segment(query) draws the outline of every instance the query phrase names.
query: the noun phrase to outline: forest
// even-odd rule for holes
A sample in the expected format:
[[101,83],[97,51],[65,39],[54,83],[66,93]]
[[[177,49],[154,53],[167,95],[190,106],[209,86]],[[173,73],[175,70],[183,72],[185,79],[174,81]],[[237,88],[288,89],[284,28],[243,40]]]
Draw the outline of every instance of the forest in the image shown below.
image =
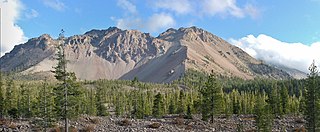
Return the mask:
[[[188,70],[184,77],[169,84],[159,84],[139,82],[138,78],[131,80],[108,80],[86,81],[77,81],[74,74],[70,74],[67,80],[68,98],[65,102],[64,83],[57,81],[49,81],[43,80],[39,81],[22,80],[18,80],[9,75],[1,74],[0,107],[1,118],[33,118],[37,117],[43,119],[40,124],[44,127],[48,127],[55,122],[66,118],[73,119],[83,114],[95,116],[103,116],[114,115],[129,118],[135,118],[142,119],[150,116],[160,118],[165,115],[172,114],[176,114],[183,115],[187,118],[192,118],[192,115],[200,114],[203,120],[210,122],[214,117],[249,114],[255,115],[256,125],[259,131],[270,131],[274,118],[286,116],[303,116],[308,121],[306,128],[310,131],[319,131],[320,94],[319,81],[320,81],[316,67],[314,65],[310,69],[311,72],[307,79],[299,80],[292,79],[288,80],[257,79],[253,80],[245,80],[234,78],[219,77],[212,74],[207,74],[191,70]],[[66,102],[67,109],[64,108]]]

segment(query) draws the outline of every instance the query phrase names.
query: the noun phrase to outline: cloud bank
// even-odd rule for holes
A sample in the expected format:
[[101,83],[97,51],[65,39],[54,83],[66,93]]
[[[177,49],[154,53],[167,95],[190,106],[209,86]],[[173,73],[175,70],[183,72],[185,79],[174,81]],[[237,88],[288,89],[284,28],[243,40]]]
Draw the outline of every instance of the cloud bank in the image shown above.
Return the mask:
[[252,35],[247,36],[237,40],[233,39],[229,39],[230,43],[237,46],[241,48],[249,54],[257,59],[259,59],[269,63],[286,66],[290,68],[297,69],[306,73],[309,73],[308,68],[311,64],[314,59],[319,66],[320,62],[320,51],[319,53],[320,46],[320,42],[317,42],[310,45],[299,43],[291,43],[283,42],[266,35],[262,34],[256,37]]
[[183,15],[191,13],[194,9],[193,9],[191,1],[187,0],[155,0],[153,4],[155,8],[160,9],[161,11],[161,9],[174,12],[180,15],[180,14],[184,14]]
[[174,26],[176,22],[175,21],[171,14],[160,12],[162,13],[154,13],[150,16],[148,18],[144,18],[140,17],[137,10],[136,11],[136,6],[131,2],[128,0],[118,0],[118,1],[117,5],[127,12],[125,12],[125,17],[123,18],[117,18],[111,17],[112,20],[116,22],[116,26],[122,29],[138,29],[153,33],[160,31],[160,30]]
[[[247,17],[256,18],[261,14],[257,7],[249,3],[244,5],[241,7],[237,4],[237,0],[203,0],[199,1],[189,0],[154,0],[149,2],[149,6],[153,8],[151,15],[147,17],[141,17],[135,5],[133,0],[118,0],[117,5],[125,11],[123,17],[119,18],[111,17],[118,27],[124,29],[138,29],[152,33],[156,33],[164,29],[170,28],[174,26],[176,22],[175,18],[180,17],[184,17],[188,16],[193,17],[197,17],[200,19],[203,17],[212,17],[214,16],[243,18]],[[185,23],[190,23],[189,21]]]
[[23,7],[20,1],[18,0],[9,0],[7,1],[0,1],[1,15],[1,48],[0,50],[1,54],[0,56],[5,55],[3,54],[10,51],[13,49],[14,45],[22,43],[26,41],[27,39],[24,34],[23,30],[16,24],[20,17],[20,13]]
[[237,0],[203,0],[199,1],[189,0],[174,0],[176,1],[168,0],[155,0],[152,5],[154,5],[155,8],[159,10],[164,10],[175,13],[175,14],[184,15],[189,15],[205,17],[219,16],[226,17],[230,16],[232,17],[243,18],[247,16],[250,16],[251,18],[255,18],[259,16],[260,12],[257,7],[249,3],[245,4],[242,8],[237,4]]

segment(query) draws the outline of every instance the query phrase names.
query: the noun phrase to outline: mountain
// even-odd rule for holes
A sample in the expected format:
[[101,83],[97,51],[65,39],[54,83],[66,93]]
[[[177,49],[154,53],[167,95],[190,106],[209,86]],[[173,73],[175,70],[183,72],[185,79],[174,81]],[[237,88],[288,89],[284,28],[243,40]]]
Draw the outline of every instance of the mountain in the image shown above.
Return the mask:
[[[216,74],[224,76],[235,77],[239,77],[245,79],[252,79],[257,77],[279,79],[286,79],[291,77],[288,73],[269,65],[255,59],[239,48],[230,44],[224,40],[202,29],[195,27],[183,28],[175,29],[171,28],[162,33],[157,37],[152,37],[149,33],[145,33],[135,30],[122,30],[115,27],[111,27],[105,30],[91,30],[82,35],[77,35],[65,38],[65,44],[66,57],[69,62],[67,66],[68,71],[74,72],[79,79],[93,80],[100,79],[132,79],[137,76],[141,81],[152,82],[170,82],[183,76],[186,70],[191,69],[210,73],[211,71]],[[1,64],[0,63],[1,71],[5,72],[12,71],[18,71],[24,74],[31,74],[49,72],[56,63],[55,56],[55,48],[59,41],[46,34],[39,37],[31,39],[26,43],[15,46],[13,50],[0,58]]]
[[295,69],[287,67],[282,65],[276,64],[270,64],[272,65],[278,69],[282,70],[286,72],[292,77],[296,79],[303,79],[307,78],[307,76],[308,74],[302,71]]

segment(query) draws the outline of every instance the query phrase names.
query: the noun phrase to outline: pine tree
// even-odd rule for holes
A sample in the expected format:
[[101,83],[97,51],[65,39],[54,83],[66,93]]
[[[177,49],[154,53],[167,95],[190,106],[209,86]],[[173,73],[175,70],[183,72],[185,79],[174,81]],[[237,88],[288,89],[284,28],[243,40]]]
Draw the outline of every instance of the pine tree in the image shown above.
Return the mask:
[[55,118],[54,107],[54,101],[53,90],[53,86],[49,86],[45,79],[45,82],[43,82],[41,87],[40,90],[38,99],[39,105],[39,118],[40,116],[43,120],[43,127],[46,129],[53,121],[54,116]]
[[155,97],[153,108],[153,112],[152,113],[154,117],[158,117],[158,118],[162,116],[164,114],[163,107],[164,105],[162,96],[159,92]]
[[87,113],[90,115],[96,115],[97,110],[96,107],[95,103],[96,101],[96,94],[94,90],[93,91],[93,86],[92,88],[91,86],[90,91],[87,92],[87,96],[89,97],[89,105],[87,109]]
[[192,119],[192,112],[190,104],[188,104],[187,107],[187,111],[186,118],[188,119]]
[[4,93],[3,93],[5,89],[4,89],[3,74],[0,70],[0,118],[2,118],[3,117],[5,108],[4,109],[5,103]]
[[308,131],[313,132],[315,132],[320,131],[320,98],[319,77],[319,73],[315,64],[315,62],[313,62],[309,68],[310,73],[308,74],[306,90],[305,102],[306,106],[305,112],[305,116],[307,123],[307,127]]
[[67,62],[64,47],[64,34],[63,36],[64,31],[62,29],[59,35],[59,44],[57,47],[57,55],[56,53],[58,64],[54,67],[52,67],[56,70],[52,71],[53,72],[56,79],[61,82],[55,89],[54,87],[55,99],[55,109],[57,116],[58,119],[64,119],[65,121],[65,128],[67,132],[68,130],[68,118],[73,118],[78,116],[81,112],[80,107],[82,102],[80,97],[83,97],[83,91],[80,86],[80,85],[77,81],[76,83],[76,78],[75,74],[71,72],[67,72],[66,67],[67,69]]
[[123,105],[124,105],[122,100],[124,100],[123,96],[122,98],[122,93],[119,93],[119,96],[118,94],[116,98],[115,109],[115,113],[118,117],[119,116],[123,114]]
[[139,119],[143,119],[145,117],[144,104],[145,101],[143,99],[143,95],[140,90],[139,93],[136,93],[138,97],[136,97],[136,99],[134,101],[134,106],[132,114],[137,118]]
[[268,105],[265,101],[265,96],[263,95],[258,95],[256,100],[255,113],[256,117],[255,118],[256,124],[258,131],[259,132],[270,132],[272,129],[272,123],[273,121],[271,112],[270,108],[271,109],[270,105]]
[[280,98],[279,93],[278,86],[274,81],[271,88],[271,91],[268,97],[269,97],[268,99],[268,103],[269,103],[273,114],[275,115],[280,113],[280,110],[281,112],[279,105],[280,107]]
[[31,95],[32,95],[31,91],[30,86],[26,86],[25,84],[21,84],[20,87],[20,96],[19,96],[21,101],[19,101],[19,105],[18,110],[20,114],[19,115],[23,117],[27,117],[28,118],[32,116],[31,109]]
[[209,117],[211,117],[211,121],[213,124],[213,119],[214,115],[219,114],[221,114],[223,111],[224,106],[223,97],[223,93],[221,84],[215,78],[212,73],[208,78],[207,83],[206,81],[205,87],[200,90],[200,92],[202,95],[202,106],[201,104],[202,110],[202,119],[206,121]]
[[174,114],[176,110],[176,107],[174,103],[173,99],[170,100],[169,109],[169,114]]
[[96,103],[97,115],[100,116],[107,116],[108,114],[106,106],[106,93],[105,88],[101,86],[97,86]]
[[184,114],[185,110],[185,99],[184,101],[185,95],[183,90],[180,90],[179,99],[177,111],[178,114]]
[[289,112],[289,98],[288,89],[286,87],[282,87],[284,88],[281,88],[280,93],[281,97],[280,102],[281,100],[281,108],[282,106],[281,111],[282,109],[281,114],[288,114]]
[[13,80],[12,79],[8,79],[10,80],[7,80],[6,85],[7,83],[6,90],[5,107],[4,106],[5,110],[5,111],[10,117],[17,118],[18,114],[17,104],[18,102],[18,96],[17,89]]

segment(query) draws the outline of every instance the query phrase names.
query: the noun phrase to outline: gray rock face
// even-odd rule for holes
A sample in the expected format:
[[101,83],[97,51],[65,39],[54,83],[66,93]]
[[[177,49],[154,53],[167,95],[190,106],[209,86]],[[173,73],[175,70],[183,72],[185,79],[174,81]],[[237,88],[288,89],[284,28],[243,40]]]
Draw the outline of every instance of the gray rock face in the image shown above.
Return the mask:
[[[191,69],[209,72],[213,71],[217,74],[228,76],[234,76],[246,79],[252,79],[256,77],[263,77],[281,79],[291,77],[285,72],[277,69],[271,66],[266,65],[250,56],[240,49],[228,43],[222,39],[202,29],[195,27],[174,29],[172,28],[162,33],[157,37],[153,37],[148,33],[144,33],[134,30],[122,30],[115,27],[111,27],[105,30],[91,30],[82,35],[77,35],[65,38],[65,45],[66,57],[69,62],[67,66],[68,70],[76,73],[77,77],[81,79],[91,80],[102,79],[132,79],[137,76],[141,81],[154,82],[170,82],[182,76],[187,69]],[[56,50],[55,47],[58,43],[57,39],[52,39],[49,35],[45,34],[37,38],[30,39],[27,43],[18,45],[9,53],[0,58],[1,64],[0,63],[1,71],[5,72],[12,71],[17,71],[25,74],[45,72],[48,73],[56,63],[54,59]]]

